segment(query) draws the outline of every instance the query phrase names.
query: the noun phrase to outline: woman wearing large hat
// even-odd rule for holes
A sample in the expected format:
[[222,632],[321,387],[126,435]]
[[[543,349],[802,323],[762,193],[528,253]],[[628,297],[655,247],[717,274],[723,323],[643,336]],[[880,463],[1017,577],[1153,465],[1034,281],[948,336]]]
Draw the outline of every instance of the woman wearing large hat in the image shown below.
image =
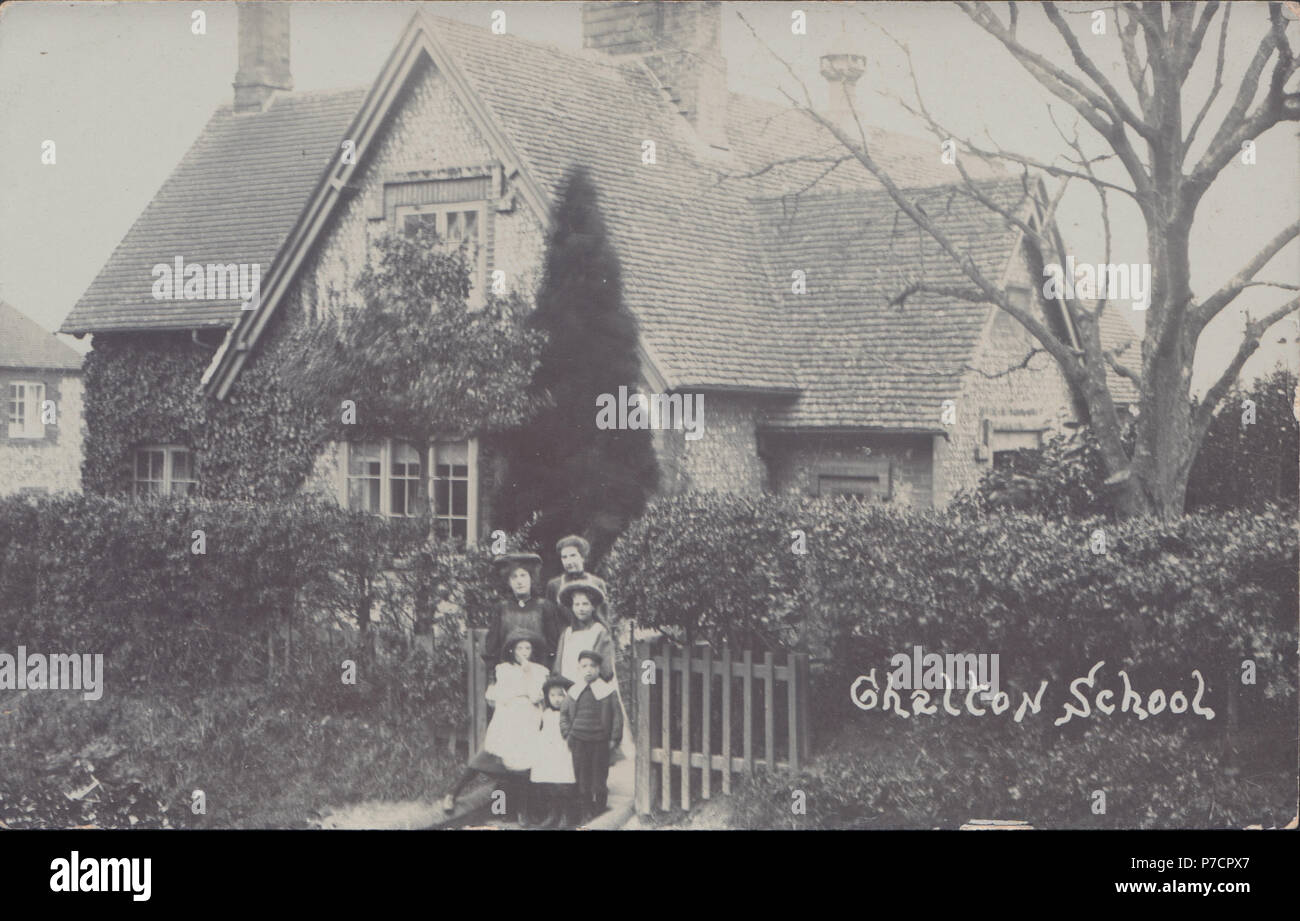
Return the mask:
[[510,598],[501,602],[491,623],[482,657],[490,671],[499,659],[504,641],[513,631],[521,630],[530,632],[540,639],[540,648],[534,650],[533,660],[546,666],[549,670],[564,621],[556,605],[547,599],[537,597],[534,592],[540,581],[541,558],[535,553],[509,553],[494,561],[510,592]]
[[596,620],[612,631],[612,613],[609,608],[608,599],[609,595],[606,583],[599,577],[586,571],[586,562],[590,557],[590,543],[584,538],[577,535],[569,535],[559,540],[556,545],[556,551],[560,558],[564,572],[548,581],[546,588],[546,597],[555,604],[560,605],[559,591],[565,584],[576,581],[584,581],[594,583],[600,587],[603,599],[596,612]]

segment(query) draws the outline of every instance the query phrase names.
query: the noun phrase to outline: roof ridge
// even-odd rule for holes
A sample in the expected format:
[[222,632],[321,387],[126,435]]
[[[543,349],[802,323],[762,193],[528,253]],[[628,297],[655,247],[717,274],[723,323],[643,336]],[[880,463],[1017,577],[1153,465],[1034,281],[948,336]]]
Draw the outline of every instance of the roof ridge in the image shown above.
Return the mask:
[[427,20],[435,24],[450,24],[456,28],[462,28],[479,33],[494,40],[504,40],[524,43],[536,49],[542,50],[562,56],[571,57],[614,70],[622,70],[625,61],[640,60],[642,55],[634,54],[615,57],[609,54],[595,49],[581,48],[570,48],[547,40],[524,37],[516,33],[508,32],[497,35],[480,26],[460,20],[421,11],[421,15]]

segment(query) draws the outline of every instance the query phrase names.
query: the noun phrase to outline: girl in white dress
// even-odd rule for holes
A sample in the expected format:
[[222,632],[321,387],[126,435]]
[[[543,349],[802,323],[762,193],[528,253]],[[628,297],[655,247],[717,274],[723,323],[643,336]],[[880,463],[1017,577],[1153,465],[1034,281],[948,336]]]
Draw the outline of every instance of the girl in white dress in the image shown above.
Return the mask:
[[528,825],[528,773],[534,760],[541,719],[542,687],[549,673],[545,665],[532,661],[533,650],[543,646],[542,638],[528,631],[516,630],[507,636],[502,651],[503,662],[495,666],[495,683],[488,686],[484,697],[496,707],[485,734],[483,747],[471,760],[441,804],[448,814],[455,808],[455,799],[477,772],[502,777],[505,781],[508,808],[518,813],[520,825]]
[[540,827],[566,826],[574,821],[576,782],[572,753],[560,730],[560,717],[566,694],[573,682],[560,675],[551,675],[542,686],[544,696],[541,729],[537,739],[530,777],[532,787],[531,800],[534,804],[545,805],[547,813]]

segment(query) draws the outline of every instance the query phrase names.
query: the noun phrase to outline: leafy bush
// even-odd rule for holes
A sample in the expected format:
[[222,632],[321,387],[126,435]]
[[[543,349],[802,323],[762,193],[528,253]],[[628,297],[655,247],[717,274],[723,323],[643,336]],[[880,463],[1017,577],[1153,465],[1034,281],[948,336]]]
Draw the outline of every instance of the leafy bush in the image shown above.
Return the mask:
[[[2,651],[102,653],[104,697],[92,703],[76,692],[0,691],[0,821],[19,827],[95,824],[266,826],[301,823],[311,808],[368,797],[425,795],[436,791],[457,760],[436,744],[434,730],[465,729],[467,680],[462,631],[484,623],[496,603],[489,555],[428,542],[424,522],[392,522],[313,502],[247,503],[204,500],[141,503],[94,496],[0,499],[0,635],[10,638]],[[203,789],[215,805],[204,818],[188,811],[192,790]],[[72,806],[63,794],[85,786],[90,769],[101,787]],[[346,659],[356,663],[356,684],[343,684],[341,666]],[[204,553],[195,554],[196,531],[201,531]]]
[[[739,828],[835,829],[955,828],[972,819],[1022,820],[1037,828],[1241,828],[1249,824],[1284,825],[1295,812],[1294,744],[1263,746],[1245,753],[1249,771],[1230,766],[1221,750],[1205,744],[1184,727],[1156,733],[1139,724],[1094,723],[1078,738],[1044,724],[963,724],[933,719],[856,722],[837,739],[836,750],[797,776],[760,772],[739,782],[731,799],[730,825]],[[1105,794],[1105,813],[1093,813],[1098,790]],[[794,811],[795,791],[802,792],[803,813]]]
[[[1246,386],[1238,385],[1224,399],[1209,428],[1189,474],[1185,506],[1188,511],[1239,508],[1261,509],[1273,503],[1293,508],[1298,498],[1297,459],[1300,455],[1300,425],[1295,418],[1292,401],[1298,385],[1295,373],[1280,367]],[[1108,488],[1100,448],[1094,433],[1087,427],[1072,433],[1054,436],[1041,449],[1016,451],[1009,466],[990,469],[974,490],[965,490],[952,502],[951,511],[966,513],[1012,508],[1034,511],[1051,517],[1104,515],[1112,513],[1114,492]],[[1131,418],[1123,417],[1124,447],[1132,453],[1134,431]],[[1243,423],[1245,400],[1255,404],[1253,423]]]
[[[1207,776],[1204,767],[1270,777],[1289,756],[1293,790],[1297,572],[1300,550],[1294,519],[1276,509],[1194,514],[1175,521],[1086,519],[1056,522],[1025,513],[966,516],[826,500],[698,494],[658,500],[619,539],[606,562],[620,612],[646,625],[736,648],[782,645],[808,649],[814,658],[810,702],[815,745],[868,718],[874,731],[917,732],[896,761],[855,768],[865,757],[861,747],[845,757],[842,769],[853,777],[826,794],[831,803],[850,800],[864,811],[859,815],[840,803],[825,814],[841,824],[920,821],[899,802],[880,803],[919,783],[918,803],[930,802],[932,789],[958,783],[947,818],[1008,817],[986,814],[1016,801],[979,798],[980,778],[1023,777],[1041,784],[1044,822],[1072,822],[1080,817],[1046,801],[1061,794],[1070,763],[1129,765],[1111,783],[1138,789],[1153,775],[1149,759]],[[892,657],[920,645],[925,653],[999,655],[1001,686],[1015,706],[1047,681],[1041,711],[1019,724],[1005,717],[908,717],[858,710],[848,694],[856,678],[874,669],[883,689]],[[1182,690],[1191,699],[1198,669],[1206,685],[1203,703],[1217,711],[1215,720],[1167,712],[1138,723],[1133,714],[1093,715],[1056,728],[1073,681],[1101,661],[1100,685],[1121,694],[1120,668],[1140,692]],[[1152,793],[1153,803],[1193,803],[1181,774]],[[861,771],[901,772],[892,794]],[[790,816],[789,782],[778,778],[780,809],[774,815]],[[951,730],[969,746],[942,749]],[[1242,683],[1244,662],[1252,662],[1257,683]],[[807,554],[796,554],[795,530],[803,532]],[[1092,552],[1097,530],[1105,537],[1105,553]],[[1230,793],[1246,797],[1251,790],[1234,782]],[[1184,814],[1153,806],[1157,816]],[[1253,794],[1235,806],[1259,805]],[[931,738],[925,725],[946,726]]]

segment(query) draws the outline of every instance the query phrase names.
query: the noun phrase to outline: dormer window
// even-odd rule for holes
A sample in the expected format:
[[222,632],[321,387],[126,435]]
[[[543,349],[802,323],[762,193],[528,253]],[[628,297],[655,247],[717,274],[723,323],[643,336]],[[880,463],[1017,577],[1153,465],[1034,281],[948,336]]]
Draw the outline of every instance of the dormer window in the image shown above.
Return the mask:
[[430,204],[397,206],[395,215],[399,230],[413,236],[421,226],[433,228],[444,245],[454,249],[464,245],[471,269],[470,292],[467,304],[470,310],[481,308],[485,302],[484,288],[487,250],[485,243],[486,204],[459,202],[452,204]]

